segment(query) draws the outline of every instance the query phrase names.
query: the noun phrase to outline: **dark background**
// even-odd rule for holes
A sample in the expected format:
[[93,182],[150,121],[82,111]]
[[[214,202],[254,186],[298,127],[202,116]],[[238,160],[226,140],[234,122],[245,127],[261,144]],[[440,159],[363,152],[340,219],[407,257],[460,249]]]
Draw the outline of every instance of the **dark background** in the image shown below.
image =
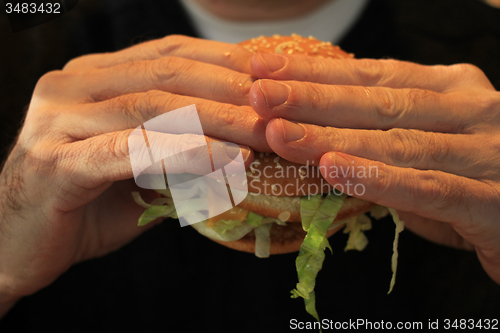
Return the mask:
[[[56,332],[87,332],[91,330],[133,331],[148,332],[214,329],[220,332],[286,332],[292,317],[304,322],[314,320],[305,312],[302,300],[288,298],[296,283],[295,254],[281,255],[265,259],[227,249],[199,235],[194,229],[180,227],[176,220],[168,220],[115,253],[74,266],[51,286],[19,302],[0,322],[0,332],[36,332],[44,328]],[[391,277],[390,265],[394,224],[387,219],[374,223],[373,229],[367,233],[370,243],[364,252],[342,252],[347,236],[338,234],[329,239],[335,253],[328,254],[317,282],[317,308],[321,317],[339,321],[362,319],[374,321],[423,321],[439,319],[500,318],[500,289],[483,271],[474,253],[454,250],[427,242],[406,231],[401,234],[397,283],[391,295],[386,295]],[[62,68],[69,59],[82,54],[114,51],[140,42],[174,33],[196,35],[176,1],[100,1],[88,0],[79,2],[75,8],[63,16],[35,28],[13,33],[4,12],[0,13],[0,145],[4,156],[15,137],[37,80],[48,71]],[[431,64],[473,63],[483,70],[498,90],[500,86],[500,11],[475,0],[374,0],[356,26],[342,42],[341,46],[358,57],[393,58]]]

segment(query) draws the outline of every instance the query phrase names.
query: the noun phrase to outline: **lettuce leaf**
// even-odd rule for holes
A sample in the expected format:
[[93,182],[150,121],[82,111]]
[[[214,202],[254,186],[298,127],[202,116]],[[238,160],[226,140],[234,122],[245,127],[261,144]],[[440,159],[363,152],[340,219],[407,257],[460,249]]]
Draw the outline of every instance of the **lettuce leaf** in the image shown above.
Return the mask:
[[270,234],[270,228],[272,227],[272,223],[267,223],[269,224],[264,224],[257,227],[254,230],[256,240],[255,245],[255,255],[260,258],[266,258],[270,256],[270,247],[271,243]]
[[[311,219],[306,236],[302,244],[296,261],[296,265],[299,281],[296,286],[296,289],[292,290],[292,298],[302,297],[305,301],[306,311],[319,321],[319,317],[315,307],[315,296],[314,291],[316,276],[322,267],[325,255],[324,251],[326,247],[330,247],[325,234],[335,219],[346,198],[345,194],[338,196],[333,193],[329,193],[320,205],[313,218]],[[318,200],[315,195],[311,200]],[[307,206],[309,204],[304,201]]]
[[346,227],[343,231],[343,233],[349,233],[349,237],[344,251],[352,250],[356,250],[361,251],[367,246],[368,240],[364,233],[365,230],[370,230],[372,226],[370,218],[363,214],[354,217],[348,220]]
[[246,222],[247,222],[247,224],[257,227],[261,225],[263,221],[264,217],[258,214],[254,213],[250,211],[248,214]]
[[391,260],[391,267],[393,274],[390,283],[390,287],[388,293],[389,294],[392,290],[395,284],[396,276],[397,265],[398,255],[398,247],[399,235],[404,229],[404,222],[399,219],[399,216],[396,210],[391,208],[388,208],[393,218],[393,220],[396,226],[395,231],[395,235],[393,243],[393,254]]
[[138,192],[132,192],[132,196],[137,203],[146,209],[140,217],[138,222],[138,226],[143,226],[151,222],[160,217],[168,217],[177,218],[177,214],[174,205],[163,205],[169,202],[170,198],[158,198],[154,200],[152,204],[147,204],[142,198]]
[[142,215],[140,217],[138,222],[138,226],[143,226],[147,224],[160,217],[170,217],[177,218],[175,208],[174,206],[150,206],[150,207],[146,209]]
[[249,225],[245,222],[238,221],[239,223],[237,226],[235,223],[233,228],[220,228],[221,232],[216,230],[207,224],[207,221],[204,221],[196,223],[190,225],[201,234],[207,237],[215,240],[224,241],[233,241],[238,240],[242,238],[254,228],[253,226]]
[[301,198],[300,209],[300,213],[302,225],[304,231],[308,231],[310,225],[321,204],[322,200],[322,194],[310,196],[305,196]]
[[219,220],[214,224],[213,229],[219,233],[223,235],[229,230],[233,230],[236,227],[241,226],[242,222],[241,219],[239,220]]

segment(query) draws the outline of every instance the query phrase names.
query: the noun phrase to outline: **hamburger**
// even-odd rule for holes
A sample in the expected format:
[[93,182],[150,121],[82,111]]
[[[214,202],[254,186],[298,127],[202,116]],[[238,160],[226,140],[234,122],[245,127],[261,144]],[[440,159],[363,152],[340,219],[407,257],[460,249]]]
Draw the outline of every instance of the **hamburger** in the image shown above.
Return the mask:
[[[301,245],[306,235],[306,231],[302,224],[301,212],[311,211],[311,197],[316,196],[318,201],[322,202],[325,196],[334,190],[322,177],[317,167],[300,165],[283,159],[273,153],[265,153],[255,152],[255,160],[247,171],[248,196],[235,207],[227,212],[192,225],[197,231],[220,244],[236,250],[253,253],[260,257],[299,251]],[[262,52],[269,53],[298,54],[339,59],[354,57],[329,42],[322,42],[311,36],[306,38],[292,33],[291,37],[275,35],[270,37],[261,36],[239,43],[242,47],[254,53]],[[335,213],[335,222],[344,221],[373,209],[374,204],[354,197],[346,197],[339,211]],[[162,191],[163,198],[155,201],[165,207],[170,205],[170,209],[147,205],[135,194],[136,200],[148,209],[138,223],[142,225],[160,216],[175,216],[175,209],[172,205],[171,195],[168,191]],[[330,236],[342,227],[341,226],[327,230],[326,237]]]
[[[314,290],[315,278],[322,265],[325,248],[329,247],[327,238],[345,226],[344,232],[349,232],[349,238],[345,249],[363,250],[367,243],[363,232],[371,228],[371,220],[364,214],[370,210],[372,217],[379,218],[385,216],[388,210],[373,203],[339,193],[323,178],[318,167],[311,165],[301,165],[284,159],[273,153],[255,152],[255,159],[246,171],[246,178],[243,185],[247,185],[248,195],[233,208],[221,214],[191,225],[197,231],[218,243],[236,250],[253,253],[259,257],[300,251],[296,262],[299,280],[296,289],[292,290],[292,297],[302,297],[305,301],[307,311],[319,320],[314,304]],[[327,42],[322,42],[312,37],[307,38],[294,34],[290,36],[282,36],[260,37],[241,42],[241,46],[254,53],[302,54],[312,56],[340,59],[352,58],[354,56]],[[147,208],[139,221],[139,225],[143,225],[159,217],[179,218],[173,204],[171,192],[167,190],[157,190],[163,196],[149,204],[145,203],[137,193],[133,193],[136,202]],[[394,210],[388,209],[393,214],[396,226],[392,264],[393,276],[390,289],[394,286],[397,257],[397,245],[399,232],[403,230],[403,225]]]

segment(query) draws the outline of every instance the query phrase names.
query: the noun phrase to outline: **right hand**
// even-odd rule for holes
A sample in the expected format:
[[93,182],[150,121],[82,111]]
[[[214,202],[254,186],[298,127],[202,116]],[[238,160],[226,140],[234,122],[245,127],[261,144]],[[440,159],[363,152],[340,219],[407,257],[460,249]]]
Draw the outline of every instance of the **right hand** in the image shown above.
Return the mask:
[[[131,191],[136,190],[129,155],[128,138],[133,129],[154,117],[180,107],[196,104],[205,135],[262,151],[271,151],[265,140],[265,124],[248,104],[248,93],[251,86],[250,61],[252,54],[239,46],[178,36],[171,36],[142,44],[115,53],[88,55],[70,61],[62,71],[50,72],[40,79],[34,91],[24,125],[0,176],[0,316],[22,296],[34,293],[52,282],[73,264],[87,259],[104,255],[123,246],[147,229],[137,227],[137,220],[144,209],[133,202]],[[188,170],[190,165],[182,158],[175,167]],[[248,148],[247,163],[251,163],[252,151]],[[182,138],[172,144],[184,144]]]

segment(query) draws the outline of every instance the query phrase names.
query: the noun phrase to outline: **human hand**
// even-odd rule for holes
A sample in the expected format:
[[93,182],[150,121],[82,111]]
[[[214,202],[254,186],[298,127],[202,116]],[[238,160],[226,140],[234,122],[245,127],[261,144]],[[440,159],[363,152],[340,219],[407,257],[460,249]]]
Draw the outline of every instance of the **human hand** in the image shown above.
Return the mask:
[[359,59],[339,60],[268,54],[254,56],[251,63],[254,76],[263,80],[255,81],[250,93],[251,104],[259,115],[269,122],[266,135],[270,147],[282,157],[295,162],[320,165],[323,176],[332,184],[348,190],[349,195],[397,209],[407,228],[429,240],[458,248],[475,250],[484,269],[493,280],[500,283],[500,144],[500,93],[496,91],[482,71],[472,65],[460,64],[449,66],[424,66],[402,61]]
[[[19,298],[45,287],[76,262],[103,255],[119,248],[146,230],[136,226],[143,209],[132,200],[131,192],[136,189],[129,155],[128,138],[133,129],[154,117],[183,106],[195,104],[207,139],[217,139],[240,144],[249,164],[252,158],[250,146],[261,151],[270,151],[265,139],[265,125],[248,104],[248,92],[252,84],[249,63],[252,54],[239,46],[178,36],[170,36],[163,39],[144,43],[119,52],[84,56],[69,62],[62,71],[50,72],[40,79],[33,94],[24,126],[0,176],[0,300],[0,316]],[[167,172],[196,172],[196,164],[181,155],[165,168]],[[182,135],[158,134],[172,150],[190,147]]]

